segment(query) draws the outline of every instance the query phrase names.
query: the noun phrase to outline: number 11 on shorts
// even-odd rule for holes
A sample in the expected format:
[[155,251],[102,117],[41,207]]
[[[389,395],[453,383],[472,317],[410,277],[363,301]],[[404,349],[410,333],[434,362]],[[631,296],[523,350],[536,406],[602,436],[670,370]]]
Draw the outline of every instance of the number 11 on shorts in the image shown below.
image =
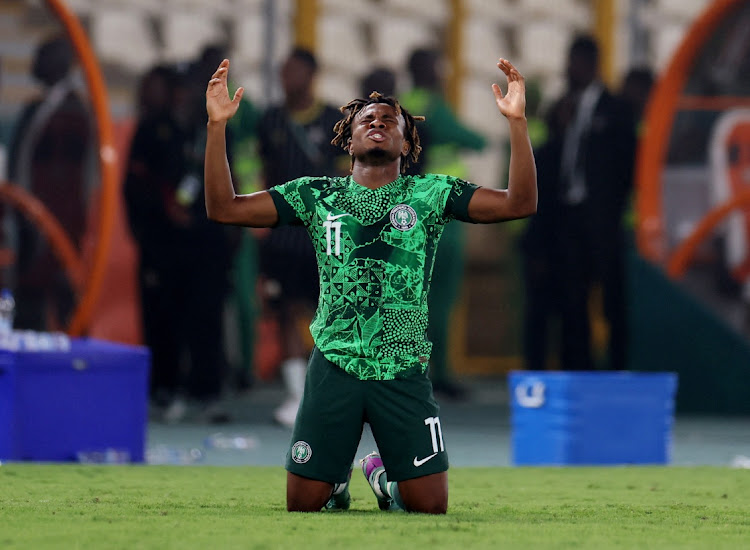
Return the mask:
[[[444,446],[442,432],[439,417],[429,417],[424,420],[425,425],[429,426],[431,435],[433,450],[436,454],[439,451],[444,451]],[[439,440],[439,449],[438,446],[438,438]]]

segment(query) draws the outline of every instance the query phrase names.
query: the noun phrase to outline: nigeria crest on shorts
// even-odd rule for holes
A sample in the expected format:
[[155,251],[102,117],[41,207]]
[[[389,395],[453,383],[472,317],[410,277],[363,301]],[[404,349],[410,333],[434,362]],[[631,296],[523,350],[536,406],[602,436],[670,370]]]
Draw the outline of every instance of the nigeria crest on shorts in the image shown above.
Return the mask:
[[415,210],[411,206],[404,204],[399,204],[392,209],[390,213],[390,220],[392,225],[397,229],[401,231],[407,231],[411,229],[416,225],[417,217]]
[[307,442],[301,441],[297,441],[292,448],[291,454],[292,458],[296,463],[303,464],[309,461],[312,454],[312,450],[310,446]]

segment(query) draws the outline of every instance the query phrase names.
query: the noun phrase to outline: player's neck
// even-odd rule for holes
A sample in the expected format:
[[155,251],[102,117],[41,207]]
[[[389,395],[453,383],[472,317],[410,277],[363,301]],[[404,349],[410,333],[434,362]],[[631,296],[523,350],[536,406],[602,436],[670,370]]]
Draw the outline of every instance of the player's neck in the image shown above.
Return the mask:
[[355,162],[352,171],[352,177],[355,182],[370,189],[376,189],[384,186],[396,180],[400,175],[400,159],[396,159],[393,163],[378,165],[365,164],[361,162]]

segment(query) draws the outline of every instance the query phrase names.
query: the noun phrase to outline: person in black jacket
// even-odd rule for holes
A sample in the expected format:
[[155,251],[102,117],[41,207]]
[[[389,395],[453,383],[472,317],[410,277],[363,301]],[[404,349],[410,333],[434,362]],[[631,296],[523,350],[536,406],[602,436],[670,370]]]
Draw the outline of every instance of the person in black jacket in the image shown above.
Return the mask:
[[567,71],[567,88],[561,101],[570,103],[572,111],[563,131],[560,154],[559,177],[561,259],[562,368],[566,370],[589,370],[597,367],[592,354],[589,303],[593,292],[599,285],[602,291],[604,315],[608,326],[607,369],[624,370],[627,364],[627,343],[625,253],[626,240],[623,225],[623,217],[632,185],[635,147],[635,127],[630,107],[612,94],[601,80],[598,73],[599,52],[597,42],[591,36],[579,36],[572,42],[569,52]]
[[[76,60],[73,48],[66,36],[54,34],[39,45],[35,52],[31,69],[33,78],[41,84],[40,93],[25,106],[15,126],[8,154],[8,178],[13,183],[34,195],[65,230],[74,247],[82,246],[86,230],[87,198],[96,180],[93,162],[96,139],[93,129],[92,118],[76,82]],[[17,258],[14,271],[16,307],[15,328],[39,330],[61,330],[75,310],[77,286],[63,270],[52,248],[33,225],[21,217],[11,214],[8,227]]]
[[519,240],[524,289],[523,352],[525,368],[529,370],[545,370],[551,366],[549,360],[555,353],[560,321],[563,288],[560,277],[563,259],[561,233],[563,214],[560,193],[560,163],[564,131],[572,113],[572,101],[567,97],[563,97],[552,105],[546,112],[544,124],[547,136],[541,145],[535,148],[534,154],[537,171],[538,203],[536,215],[530,217]]
[[228,420],[219,402],[223,384],[225,361],[223,346],[223,304],[229,285],[228,275],[232,251],[232,241],[225,228],[208,220],[204,206],[202,148],[196,149],[202,137],[198,129],[205,126],[205,116],[197,117],[196,103],[191,96],[189,74],[170,66],[155,66],[142,77],[139,92],[139,116],[128,159],[124,190],[126,209],[131,231],[140,253],[139,278],[144,339],[152,354],[151,395],[154,404],[166,407],[163,418],[167,422],[179,422],[189,411],[189,400],[197,403],[205,420],[216,423]]

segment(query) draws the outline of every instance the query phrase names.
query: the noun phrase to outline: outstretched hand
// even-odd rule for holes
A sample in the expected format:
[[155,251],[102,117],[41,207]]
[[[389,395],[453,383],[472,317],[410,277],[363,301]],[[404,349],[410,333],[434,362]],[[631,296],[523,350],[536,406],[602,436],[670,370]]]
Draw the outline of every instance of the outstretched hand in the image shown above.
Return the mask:
[[227,81],[228,77],[229,59],[224,59],[219,66],[208,83],[206,94],[206,105],[209,121],[214,122],[227,122],[237,111],[245,89],[240,86],[235,93],[233,98],[230,101]]
[[503,115],[508,119],[521,118],[525,118],[525,106],[526,102],[525,93],[525,83],[524,78],[512,64],[508,60],[500,58],[497,65],[507,77],[507,92],[504,96],[498,84],[493,84],[492,87],[498,108]]

